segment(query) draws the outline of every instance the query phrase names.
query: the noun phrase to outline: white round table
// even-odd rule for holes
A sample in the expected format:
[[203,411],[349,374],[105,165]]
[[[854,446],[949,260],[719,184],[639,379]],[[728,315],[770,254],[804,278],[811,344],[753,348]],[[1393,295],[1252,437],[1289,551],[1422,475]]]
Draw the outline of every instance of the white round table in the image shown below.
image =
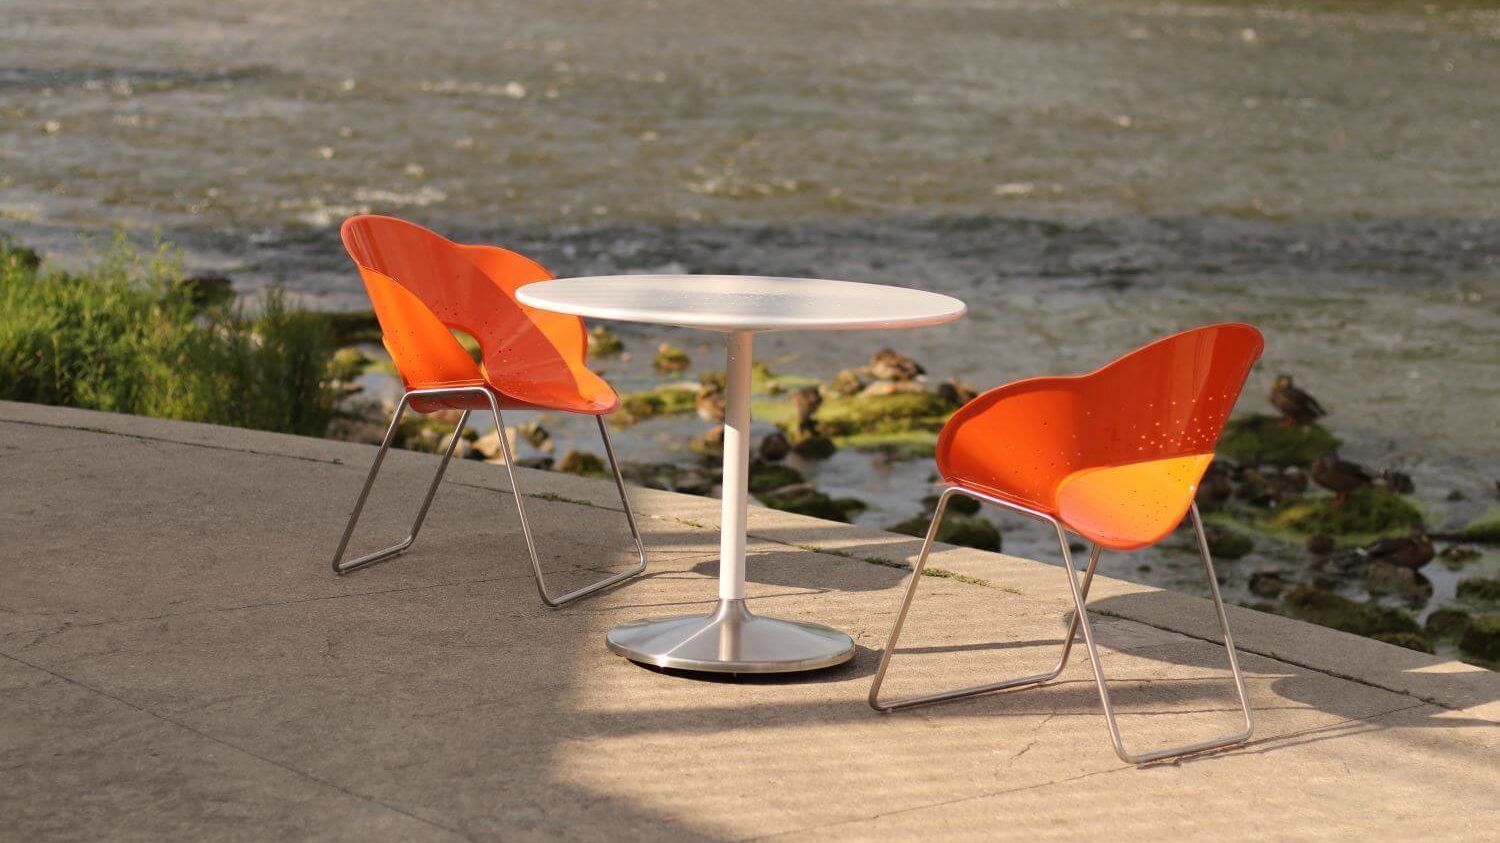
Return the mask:
[[524,285],[516,294],[523,305],[579,316],[697,328],[727,333],[727,380],[723,464],[719,602],[715,611],[705,614],[629,622],[615,627],[607,636],[609,649],[634,661],[675,669],[733,673],[765,673],[809,670],[840,664],[853,656],[853,641],[847,634],[822,625],[765,618],[749,612],[744,597],[750,422],[752,336],[761,331],[887,329],[937,325],[959,319],[967,309],[962,301],[948,296],[905,288],[831,280],[741,276],[691,275],[629,275],[561,279]]

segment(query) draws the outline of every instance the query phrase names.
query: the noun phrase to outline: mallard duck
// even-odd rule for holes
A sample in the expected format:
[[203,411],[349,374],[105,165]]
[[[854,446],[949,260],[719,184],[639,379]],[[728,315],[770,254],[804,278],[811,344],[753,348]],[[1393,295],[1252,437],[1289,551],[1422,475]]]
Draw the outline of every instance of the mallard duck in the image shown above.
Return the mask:
[[1363,548],[1364,555],[1373,562],[1378,561],[1413,570],[1421,568],[1434,558],[1435,550],[1428,536],[1421,530],[1409,536],[1381,539]]
[[1289,425],[1311,423],[1326,415],[1327,411],[1313,396],[1294,385],[1292,377],[1286,374],[1280,374],[1276,379],[1269,393],[1269,402],[1283,415],[1283,423]]
[[792,392],[790,397],[796,413],[797,425],[797,433],[809,435],[816,433],[817,425],[812,417],[820,407],[823,401],[822,395],[816,387],[809,386],[797,389]]
[[1319,485],[1335,493],[1334,505],[1342,505],[1348,494],[1372,482],[1373,478],[1365,468],[1353,462],[1341,459],[1334,453],[1319,458],[1311,467],[1311,478]]
[[877,379],[891,381],[907,381],[914,380],[925,374],[925,370],[914,361],[891,348],[883,348],[872,357],[868,369],[871,375]]

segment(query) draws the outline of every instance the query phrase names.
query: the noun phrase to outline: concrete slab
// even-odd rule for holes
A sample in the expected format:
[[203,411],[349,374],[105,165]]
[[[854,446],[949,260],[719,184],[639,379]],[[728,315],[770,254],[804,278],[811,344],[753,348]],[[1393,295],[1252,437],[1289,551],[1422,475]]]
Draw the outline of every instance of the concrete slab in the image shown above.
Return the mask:
[[[561,611],[545,609],[533,593],[503,472],[485,464],[456,464],[419,544],[407,557],[340,578],[326,564],[372,448],[0,403],[0,826],[26,839],[348,837],[363,839],[1033,839],[1138,836],[1340,839],[1372,834],[1472,840],[1500,820],[1500,742],[1495,675],[1286,620],[1234,619],[1259,728],[1251,745],[1224,753],[1137,770],[1114,758],[1083,649],[1054,685],[888,715],[874,714],[863,701],[896,606],[914,540],[757,509],[752,516],[749,598],[754,611],[845,628],[859,647],[852,663],[813,675],[732,680],[685,677],[637,667],[605,651],[603,634],[621,620],[705,610],[714,598],[716,501],[633,491],[653,558],[650,575]],[[1036,671],[1056,659],[1067,601],[1058,567],[953,548],[938,563],[985,582],[926,577],[886,688],[902,695]],[[1234,730],[1239,720],[1221,650],[1195,616],[1213,617],[1206,602],[1101,578],[1096,628],[1128,743],[1142,749]],[[628,549],[611,484],[541,472],[522,474],[550,571],[580,580],[627,563]],[[433,458],[401,453],[390,460],[390,495],[371,500],[366,541],[400,533]]]

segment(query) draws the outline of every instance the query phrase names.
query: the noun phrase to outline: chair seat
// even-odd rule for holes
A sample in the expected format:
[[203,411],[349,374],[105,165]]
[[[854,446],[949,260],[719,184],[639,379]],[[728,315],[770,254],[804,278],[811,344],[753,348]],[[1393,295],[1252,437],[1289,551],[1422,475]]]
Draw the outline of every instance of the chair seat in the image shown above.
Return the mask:
[[1121,551],[1133,550],[1153,545],[1172,532],[1181,523],[1194,499],[1198,483],[1214,456],[1208,453],[1081,470],[1070,474],[1058,485],[1054,498],[1053,514],[1067,527],[1102,546]]
[[[586,373],[574,372],[581,380],[589,383],[564,384],[553,381],[508,381],[502,385],[481,381],[408,386],[409,389],[428,389],[484,387],[495,395],[500,409],[549,410],[591,415],[605,415],[617,408],[619,403],[618,395],[603,379],[584,369]],[[412,410],[424,414],[447,409],[483,411],[491,409],[489,399],[483,395],[473,393],[448,398],[414,398],[411,403]]]

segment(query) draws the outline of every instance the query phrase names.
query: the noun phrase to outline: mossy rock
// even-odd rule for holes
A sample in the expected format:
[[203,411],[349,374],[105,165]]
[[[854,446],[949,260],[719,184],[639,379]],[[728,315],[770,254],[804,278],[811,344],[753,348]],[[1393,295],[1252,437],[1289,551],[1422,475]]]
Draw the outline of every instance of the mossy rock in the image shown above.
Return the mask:
[[1205,537],[1207,541],[1210,553],[1215,558],[1221,558],[1227,560],[1233,560],[1242,558],[1254,550],[1254,543],[1250,536],[1240,532],[1216,526],[1212,526],[1205,531]]
[[1376,640],[1424,653],[1431,654],[1435,652],[1433,642],[1425,635],[1420,633],[1393,632],[1395,633],[1383,633],[1370,636]]
[[1456,594],[1459,599],[1472,603],[1486,605],[1500,605],[1500,579],[1475,577],[1461,581],[1457,584]]
[[826,400],[814,416],[824,432],[834,437],[878,433],[901,433],[913,431],[935,431],[941,428],[952,409],[934,393],[925,392],[899,392],[877,395],[861,395]]
[[814,434],[793,437],[791,445],[793,453],[805,459],[820,460],[830,458],[837,450],[836,444],[829,438],[823,435]]
[[889,433],[865,433],[837,437],[837,444],[860,452],[880,454],[891,460],[923,459],[933,457],[937,438],[937,432],[924,430],[909,431]]
[[1465,527],[1460,534],[1461,540],[1490,544],[1500,544],[1500,506],[1495,506]]
[[1316,424],[1285,426],[1281,419],[1272,416],[1256,414],[1233,419],[1227,423],[1216,448],[1217,453],[1247,465],[1272,464],[1281,467],[1295,466],[1307,468],[1321,456],[1335,450],[1341,445],[1341,441],[1326,429]]
[[804,486],[787,489],[777,494],[766,493],[757,496],[763,504],[771,508],[836,522],[850,523],[852,515],[866,508],[866,504],[853,498],[845,498],[835,499],[822,492]]
[[1460,649],[1466,654],[1492,662],[1500,661],[1500,614],[1486,614],[1475,617],[1460,639]]
[[[955,494],[949,497],[947,512],[960,515],[977,515],[982,507],[981,502],[977,499],[961,494]],[[941,495],[936,493],[925,497],[921,501],[926,511],[929,515],[934,512]]]
[[[1001,536],[997,527],[991,522],[981,517],[956,514],[949,514],[944,517],[936,540],[949,544],[996,552],[1001,549]],[[922,538],[926,536],[932,518],[928,515],[918,515],[887,527],[889,531]]]
[[1271,520],[1274,526],[1304,534],[1325,534],[1335,536],[1381,536],[1406,533],[1423,525],[1422,512],[1400,495],[1381,486],[1365,486],[1349,494],[1342,504],[1336,504],[1333,498],[1307,498],[1288,504]]
[[805,477],[796,469],[780,463],[771,463],[757,460],[750,465],[748,487],[752,494],[760,494],[788,486],[805,483]]
[[691,360],[688,354],[682,349],[663,343],[659,348],[653,360],[653,366],[659,373],[680,373],[691,367]]
[[1459,570],[1482,557],[1483,553],[1477,549],[1461,545],[1450,545],[1437,555],[1444,566],[1450,570]]
[[694,412],[696,391],[690,387],[670,385],[650,390],[628,393],[621,396],[619,408],[611,415],[611,422],[618,427],[625,427],[653,417],[679,415]]
[[1445,607],[1433,611],[1426,620],[1424,627],[1427,633],[1433,637],[1457,640],[1461,638],[1463,634],[1472,624],[1472,616],[1464,610],[1452,607]]
[[588,356],[604,358],[619,356],[624,350],[624,344],[616,334],[608,328],[601,325],[590,329],[588,333],[589,342],[588,347]]
[[1419,633],[1421,629],[1411,615],[1399,609],[1360,603],[1335,594],[1308,586],[1298,586],[1288,593],[1284,601],[1286,613],[1293,617],[1323,626],[1368,637],[1393,633]]
[[588,477],[602,477],[607,475],[607,470],[604,462],[599,456],[585,451],[568,450],[555,465],[554,470]]

